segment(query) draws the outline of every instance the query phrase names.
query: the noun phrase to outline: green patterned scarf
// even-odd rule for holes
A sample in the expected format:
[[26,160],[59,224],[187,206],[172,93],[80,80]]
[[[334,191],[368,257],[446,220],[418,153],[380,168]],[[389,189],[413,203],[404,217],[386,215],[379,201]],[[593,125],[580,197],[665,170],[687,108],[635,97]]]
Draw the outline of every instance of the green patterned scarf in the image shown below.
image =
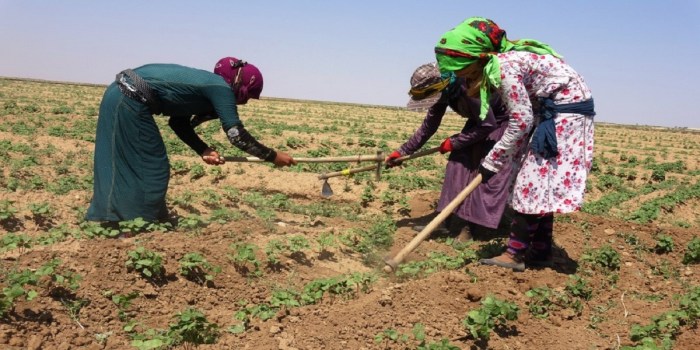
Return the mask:
[[458,71],[480,60],[487,60],[483,71],[484,77],[480,90],[480,98],[481,102],[480,119],[484,120],[489,109],[490,89],[500,87],[501,83],[500,67],[495,55],[499,53],[515,50],[532,52],[539,54],[547,54],[560,57],[550,46],[532,39],[523,39],[515,41],[509,41],[506,36],[506,32],[499,27],[494,21],[481,17],[471,17],[444,34],[435,48],[435,52],[439,67],[442,72]]

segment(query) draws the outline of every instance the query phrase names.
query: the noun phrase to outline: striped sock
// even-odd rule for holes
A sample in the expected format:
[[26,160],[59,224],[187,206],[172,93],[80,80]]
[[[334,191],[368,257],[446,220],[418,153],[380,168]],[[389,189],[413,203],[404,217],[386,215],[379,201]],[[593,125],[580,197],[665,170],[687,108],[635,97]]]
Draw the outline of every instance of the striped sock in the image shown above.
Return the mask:
[[513,255],[523,255],[528,248],[533,239],[533,238],[537,231],[539,224],[539,216],[516,213],[513,218],[511,229],[507,246],[507,252]]

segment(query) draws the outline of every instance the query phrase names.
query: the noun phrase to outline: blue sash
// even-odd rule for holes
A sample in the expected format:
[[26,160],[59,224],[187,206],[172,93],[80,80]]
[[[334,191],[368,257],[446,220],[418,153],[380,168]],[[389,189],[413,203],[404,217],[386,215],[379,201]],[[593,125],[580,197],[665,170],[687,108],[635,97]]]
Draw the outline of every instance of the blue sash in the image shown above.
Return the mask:
[[543,119],[535,130],[530,145],[533,152],[541,154],[545,158],[549,158],[556,157],[559,153],[557,147],[556,131],[554,117],[559,113],[568,113],[579,114],[587,116],[595,116],[594,105],[593,99],[574,103],[556,105],[551,98],[540,98],[541,115]]

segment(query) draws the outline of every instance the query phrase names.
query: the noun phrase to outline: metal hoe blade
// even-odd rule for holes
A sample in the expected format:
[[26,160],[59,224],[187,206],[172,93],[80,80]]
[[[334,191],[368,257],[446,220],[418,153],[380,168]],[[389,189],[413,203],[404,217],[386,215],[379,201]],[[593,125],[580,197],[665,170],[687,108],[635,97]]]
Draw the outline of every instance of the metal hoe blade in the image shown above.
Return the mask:
[[328,184],[328,179],[325,179],[322,187],[322,191],[321,193],[324,198],[328,198],[332,196],[333,195],[333,191],[329,183]]

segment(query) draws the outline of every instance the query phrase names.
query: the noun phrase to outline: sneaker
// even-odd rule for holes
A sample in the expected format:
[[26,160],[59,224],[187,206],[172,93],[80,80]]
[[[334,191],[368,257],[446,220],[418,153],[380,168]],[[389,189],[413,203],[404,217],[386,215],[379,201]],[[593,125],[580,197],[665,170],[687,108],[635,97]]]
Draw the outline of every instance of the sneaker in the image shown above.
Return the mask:
[[509,268],[517,272],[523,272],[525,269],[525,264],[521,258],[517,256],[512,255],[507,252],[499,256],[492,258],[479,260],[480,264],[492,266],[497,266],[505,268]]

